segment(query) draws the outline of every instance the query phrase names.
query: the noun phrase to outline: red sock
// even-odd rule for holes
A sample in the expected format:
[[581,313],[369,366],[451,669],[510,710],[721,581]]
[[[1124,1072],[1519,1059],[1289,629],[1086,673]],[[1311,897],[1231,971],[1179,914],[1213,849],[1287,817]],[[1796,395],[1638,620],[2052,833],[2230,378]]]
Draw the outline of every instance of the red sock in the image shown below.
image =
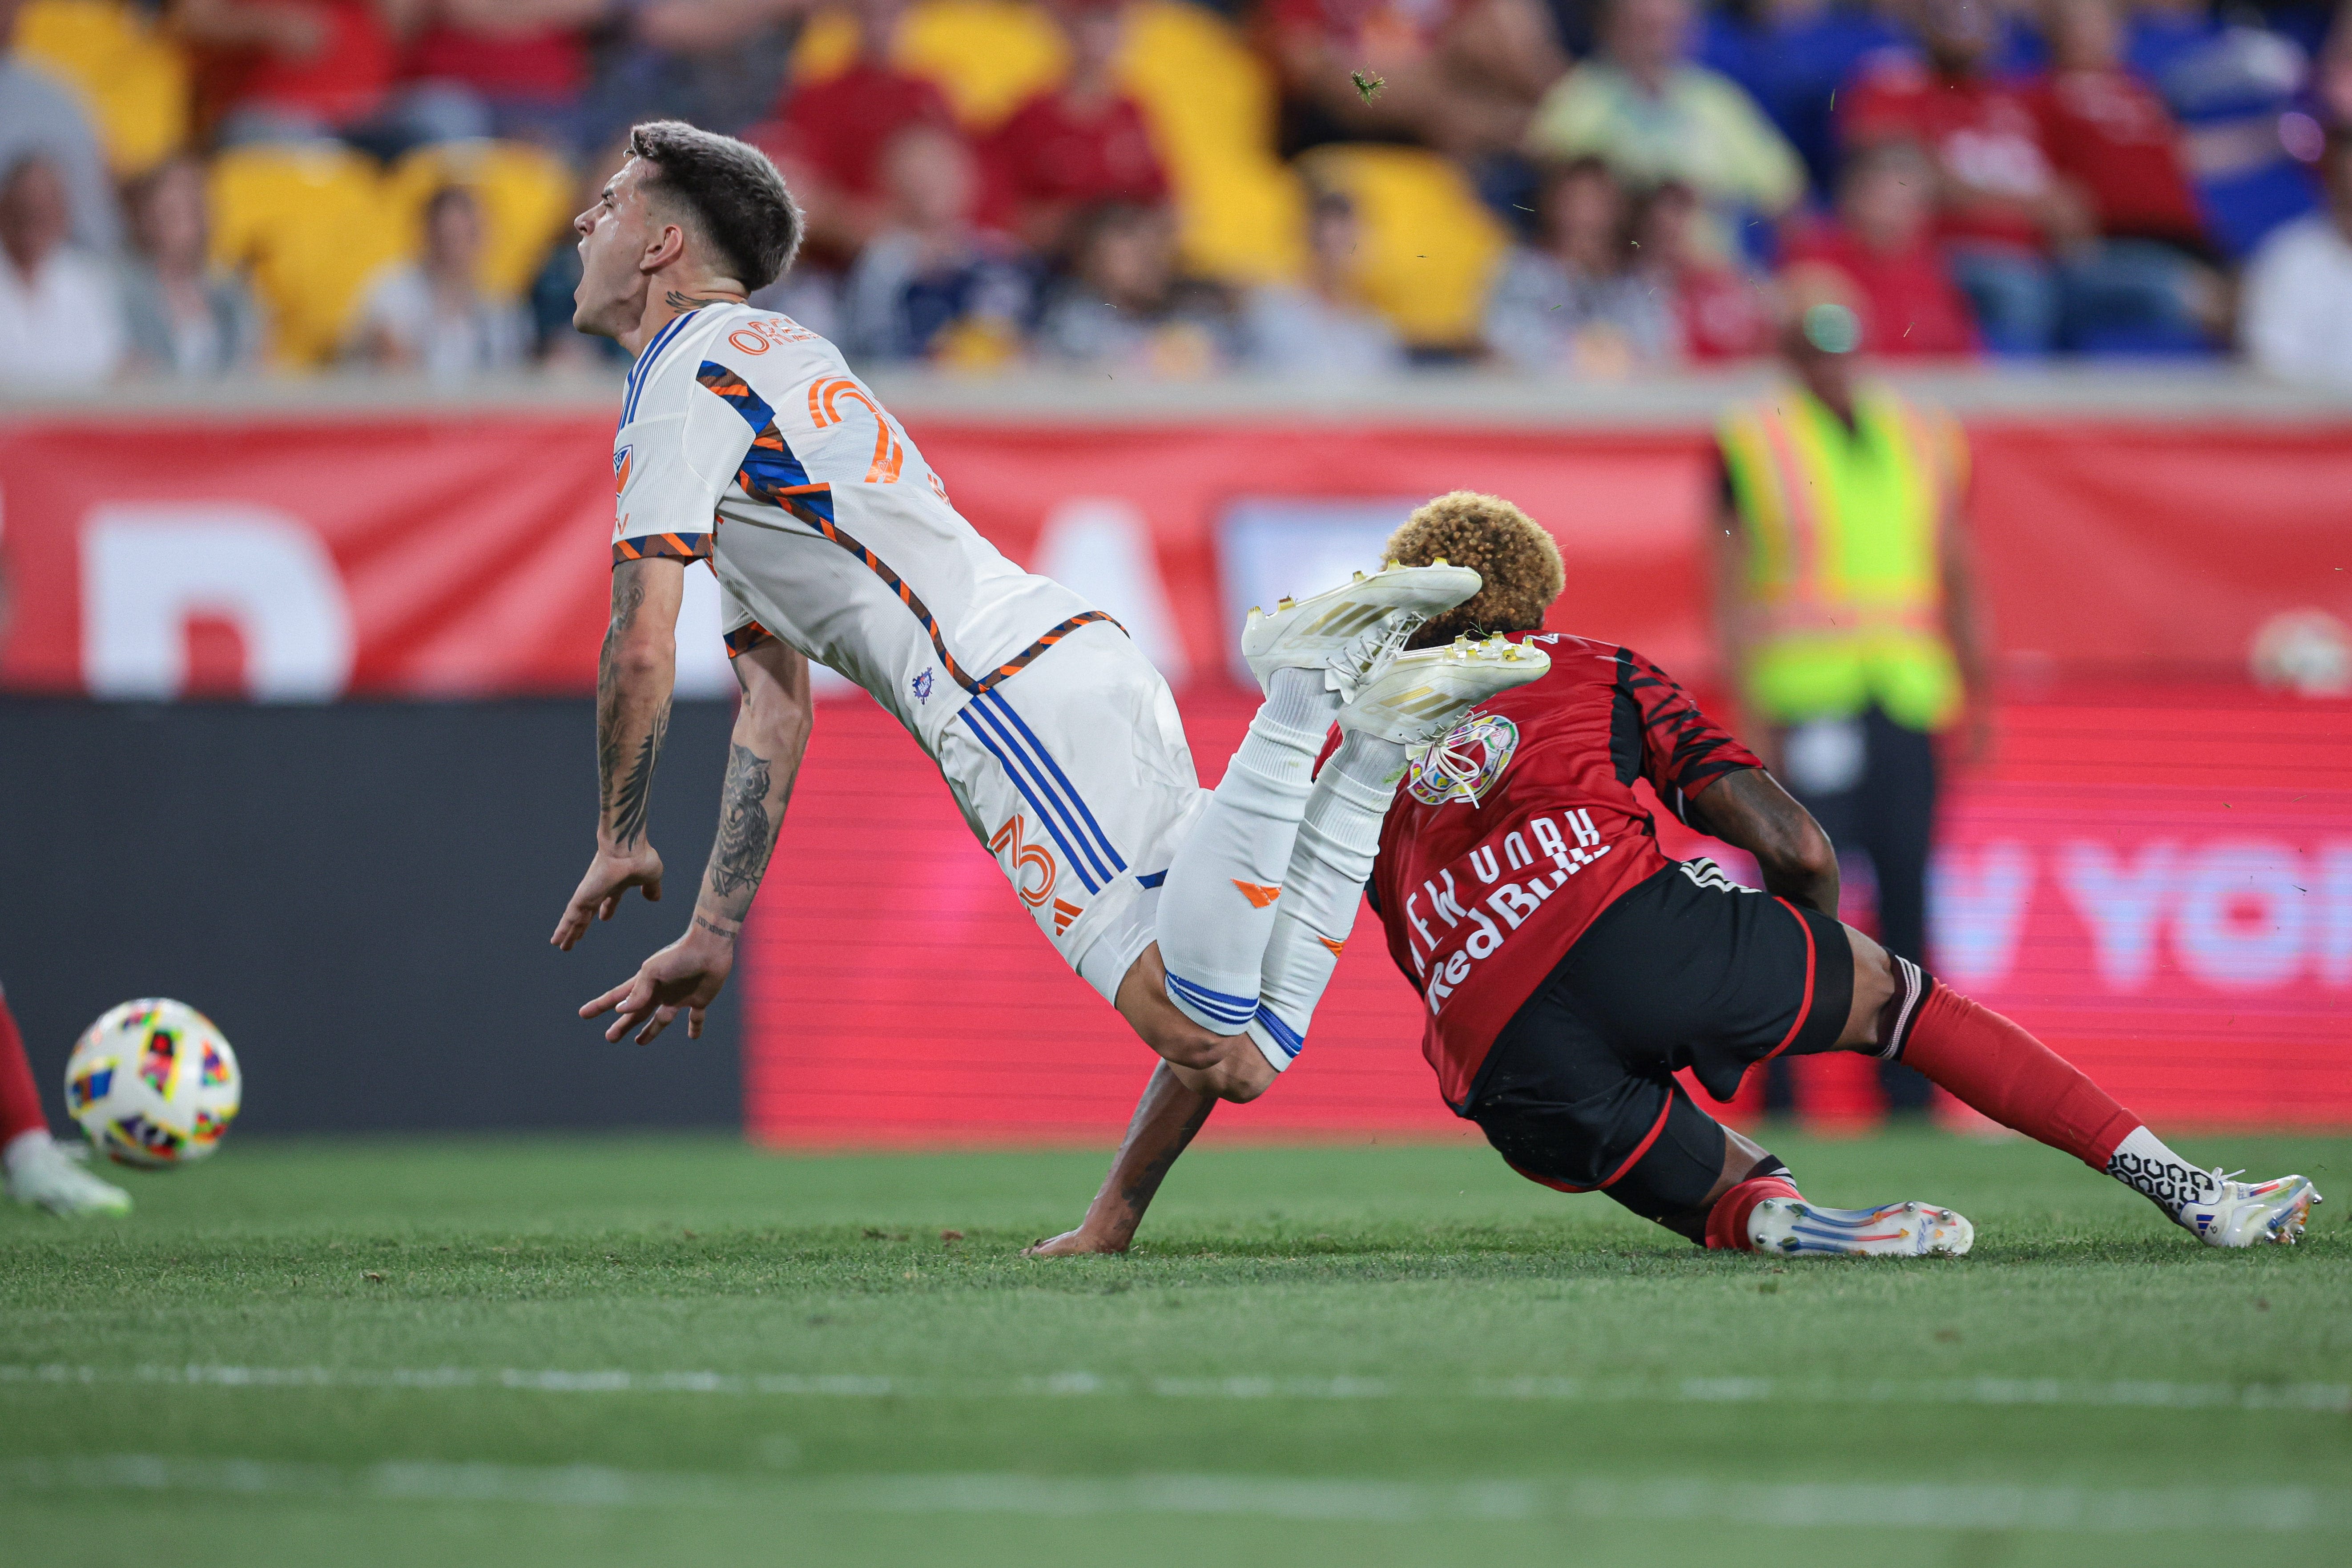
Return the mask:
[[2009,1019],[1938,984],[1921,1008],[1899,1058],[1969,1106],[2000,1123],[2079,1158],[2102,1172],[2117,1146],[2140,1122],[2092,1080]]
[[1787,1176],[1774,1175],[1743,1181],[1724,1194],[1712,1207],[1706,1223],[1706,1245],[1708,1249],[1753,1250],[1747,1222],[1755,1207],[1765,1200],[1774,1198],[1798,1200],[1802,1196]]
[[47,1130],[47,1125],[30,1066],[16,1025],[4,999],[0,997],[0,1147],[26,1132]]

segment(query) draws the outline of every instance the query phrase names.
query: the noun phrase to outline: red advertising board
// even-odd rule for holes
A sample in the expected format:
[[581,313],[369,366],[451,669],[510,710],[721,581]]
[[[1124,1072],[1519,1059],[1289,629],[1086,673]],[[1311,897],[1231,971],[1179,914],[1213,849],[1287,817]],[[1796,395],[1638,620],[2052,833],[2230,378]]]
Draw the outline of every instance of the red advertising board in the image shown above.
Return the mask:
[[[2005,708],[1995,766],[1952,787],[1935,871],[1933,967],[1972,996],[2021,1020],[2147,1118],[2168,1127],[2352,1125],[2352,704],[2264,700],[2240,689],[2182,686],[2116,689],[2093,700]],[[746,956],[747,1117],[756,1138],[784,1145],[1105,1141],[1121,1128],[1153,1060],[1114,1013],[1062,965],[964,826],[926,759],[892,722],[862,698],[824,704],[807,772],[752,921]],[[1307,1049],[1275,1091],[1247,1107],[1224,1107],[1211,1126],[1221,1137],[1459,1133],[1419,1052],[1419,999],[1391,966],[1367,910],[1316,1017]],[[1239,695],[1199,693],[1185,703],[1188,734],[1211,783],[1252,710]],[[1852,1105],[1843,1059],[1804,1067],[1831,1116]],[[1673,827],[1669,848],[1740,858]]]
[[[2352,1124],[2352,706],[2260,695],[2242,681],[2250,641],[2274,616],[2308,608],[2352,621],[2352,425],[1975,425],[1974,524],[2011,692],[2000,764],[1950,792],[1935,886],[1941,972],[2053,1039],[2146,1113],[2171,1123]],[[500,414],[359,420],[52,419],[0,426],[0,545],[16,584],[0,689],[124,697],[245,694],[266,700],[588,692],[605,612],[610,426],[593,416]],[[1458,487],[1510,494],[1556,532],[1570,570],[1563,627],[1619,638],[1700,679],[1708,665],[1701,551],[1714,485],[1705,433],[1503,430],[1386,418],[1351,426],[1193,423],[1012,426],[914,422],[913,433],[973,523],[1015,559],[1065,577],[1115,613],[1184,688],[1196,758],[1213,780],[1249,711],[1224,676],[1237,608],[1336,560],[1361,561],[1414,500]],[[1139,1045],[1039,940],[914,745],[861,698],[828,701],[745,963],[750,1119],[764,1140],[822,1143],[1102,1138],[1118,1127],[1150,1063]],[[1306,1058],[1279,1091],[1217,1125],[1266,1134],[1455,1131],[1414,1047],[1417,1002],[1370,940],[1350,943]],[[682,690],[730,690],[706,598],[681,631]]]
[[[0,689],[138,697],[203,691],[301,700],[348,695],[441,697],[591,689],[604,607],[611,493],[608,424],[579,414],[372,420],[142,418],[132,438],[120,421],[74,418],[0,425],[0,545],[18,583],[16,616],[0,657]],[[1519,500],[1559,537],[1571,574],[1559,614],[1568,627],[1630,643],[1675,670],[1707,661],[1702,544],[1713,485],[1704,433],[1543,432],[1448,426],[958,426],[916,422],[913,433],[974,525],[1015,559],[1069,579],[1139,632],[1175,678],[1225,667],[1235,606],[1262,587],[1248,531],[1345,513],[1352,560],[1418,499],[1460,487]],[[2256,631],[2276,613],[2310,606],[2352,621],[2352,423],[2295,426],[1977,426],[1975,525],[2001,645],[2026,673],[2101,670],[2239,672]],[[695,635],[695,679],[724,690],[712,627]]]

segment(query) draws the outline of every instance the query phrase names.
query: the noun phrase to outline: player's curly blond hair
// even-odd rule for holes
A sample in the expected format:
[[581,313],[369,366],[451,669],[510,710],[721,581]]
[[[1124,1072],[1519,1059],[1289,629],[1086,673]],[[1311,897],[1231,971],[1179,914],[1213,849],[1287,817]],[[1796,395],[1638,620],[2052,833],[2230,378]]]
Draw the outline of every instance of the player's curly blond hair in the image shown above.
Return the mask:
[[1518,507],[1502,497],[1460,489],[1435,498],[1416,509],[1387,542],[1384,558],[1410,565],[1427,565],[1438,559],[1478,571],[1485,584],[1480,592],[1465,603],[1430,620],[1417,631],[1408,646],[1418,648],[1446,643],[1464,633],[1482,634],[1539,629],[1548,608],[1564,589],[1564,565],[1552,536]]

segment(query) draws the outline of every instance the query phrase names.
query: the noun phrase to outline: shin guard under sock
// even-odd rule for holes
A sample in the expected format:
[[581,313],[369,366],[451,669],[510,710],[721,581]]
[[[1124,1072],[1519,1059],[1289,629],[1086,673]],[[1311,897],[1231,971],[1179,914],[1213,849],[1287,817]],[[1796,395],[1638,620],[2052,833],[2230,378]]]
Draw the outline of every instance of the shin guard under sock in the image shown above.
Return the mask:
[[1368,734],[1349,733],[1315,781],[1286,876],[1281,907],[1265,953],[1258,1015],[1249,1031],[1270,1063],[1282,1071],[1301,1049],[1314,1011],[1354,923],[1358,904],[1378,853],[1381,826],[1408,761],[1404,747]]
[[47,1125],[36,1084],[18,1028],[4,999],[0,997],[0,1146],[5,1146],[25,1133],[46,1131]]
[[1919,1008],[1898,1058],[1962,1101],[1999,1123],[2074,1155],[2095,1169],[2105,1171],[2116,1150],[2140,1122],[2087,1077],[2009,1019],[1938,984]]
[[1339,706],[1340,695],[1325,689],[1322,670],[1276,670],[1263,705],[1201,817],[1171,861],[1158,908],[1157,930],[1170,1000],[1186,1016],[1218,1035],[1241,1034],[1258,1014],[1261,971],[1301,822],[1314,782],[1314,763]]

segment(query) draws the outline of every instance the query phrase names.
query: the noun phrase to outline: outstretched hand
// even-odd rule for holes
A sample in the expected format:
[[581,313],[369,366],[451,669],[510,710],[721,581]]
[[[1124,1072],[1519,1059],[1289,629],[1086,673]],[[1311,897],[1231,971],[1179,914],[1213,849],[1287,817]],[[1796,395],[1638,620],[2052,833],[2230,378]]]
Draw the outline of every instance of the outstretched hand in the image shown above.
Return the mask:
[[599,849],[570,901],[551,939],[551,944],[569,952],[586,932],[593,921],[612,920],[626,890],[633,886],[641,888],[647,901],[659,901],[664,863],[649,843],[643,843],[636,850],[625,854]]
[[604,1033],[607,1040],[617,1042],[633,1028],[636,1044],[652,1042],[683,1010],[687,1015],[689,1039],[701,1036],[707,1006],[719,996],[731,970],[734,953],[732,941],[710,935],[698,925],[647,959],[634,978],[583,1005],[578,1012],[584,1020],[614,1011],[616,1018]]

